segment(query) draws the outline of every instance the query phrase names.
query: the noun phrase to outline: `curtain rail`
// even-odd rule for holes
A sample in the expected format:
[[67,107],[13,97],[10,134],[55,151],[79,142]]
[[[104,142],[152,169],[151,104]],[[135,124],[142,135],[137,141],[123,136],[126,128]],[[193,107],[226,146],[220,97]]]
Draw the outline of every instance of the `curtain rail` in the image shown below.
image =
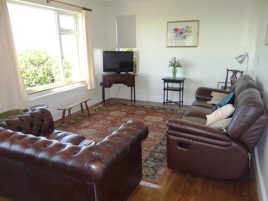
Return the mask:
[[66,5],[74,7],[79,8],[83,10],[91,11],[93,10],[85,7],[78,6],[71,4],[59,1],[55,0],[47,0],[47,3],[54,2],[55,2]]

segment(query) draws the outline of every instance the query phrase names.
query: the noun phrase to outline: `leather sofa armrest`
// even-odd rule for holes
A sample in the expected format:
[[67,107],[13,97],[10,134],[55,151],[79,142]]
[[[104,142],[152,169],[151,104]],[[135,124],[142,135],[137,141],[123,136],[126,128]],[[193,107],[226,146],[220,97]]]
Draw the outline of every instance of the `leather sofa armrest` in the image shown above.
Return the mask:
[[228,91],[212,88],[203,87],[199,87],[196,91],[195,96],[196,100],[200,100],[207,101],[211,100],[212,97],[211,94],[212,91],[223,93],[228,93],[226,94],[230,93]]
[[98,151],[97,155],[97,159],[101,157],[101,163],[97,160],[93,166],[94,176],[93,179],[95,181],[99,181],[104,174],[105,170],[109,170],[113,165],[117,166],[119,161],[120,161],[127,151],[136,151],[131,148],[133,144],[137,143],[141,143],[142,140],[146,139],[149,133],[148,127],[140,121],[136,120],[132,120],[120,126],[120,128],[112,133],[112,134],[108,136],[96,145]]
[[168,126],[167,134],[179,137],[187,138],[188,139],[200,141],[207,143],[213,144],[217,144],[223,146],[229,146],[233,141],[225,132],[219,129],[212,128],[207,126],[196,123],[181,119],[169,119],[167,122],[167,128]]
[[0,120],[0,127],[6,128],[7,129],[11,129],[11,130],[29,134],[32,134],[36,136],[44,136],[48,135],[52,133],[54,129],[54,122],[51,114],[47,109],[41,108],[40,109],[34,110],[20,115],[14,116],[4,120]]
[[113,133],[114,134],[118,132],[119,131],[123,131],[127,132],[127,130],[131,128],[133,129],[137,129],[141,131],[139,135],[136,135],[134,131],[134,133],[130,132],[129,134],[134,134],[134,136],[138,137],[139,140],[143,140],[147,138],[149,133],[148,127],[142,122],[137,120],[131,120],[126,123],[122,124],[118,130]]

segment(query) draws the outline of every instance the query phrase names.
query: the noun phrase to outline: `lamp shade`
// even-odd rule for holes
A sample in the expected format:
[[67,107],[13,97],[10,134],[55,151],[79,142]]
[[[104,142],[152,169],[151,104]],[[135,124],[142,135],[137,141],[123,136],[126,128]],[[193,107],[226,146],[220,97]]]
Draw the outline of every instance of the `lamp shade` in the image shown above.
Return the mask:
[[248,57],[249,57],[247,52],[243,54],[238,56],[235,58],[238,63],[243,64],[246,58],[248,59]]

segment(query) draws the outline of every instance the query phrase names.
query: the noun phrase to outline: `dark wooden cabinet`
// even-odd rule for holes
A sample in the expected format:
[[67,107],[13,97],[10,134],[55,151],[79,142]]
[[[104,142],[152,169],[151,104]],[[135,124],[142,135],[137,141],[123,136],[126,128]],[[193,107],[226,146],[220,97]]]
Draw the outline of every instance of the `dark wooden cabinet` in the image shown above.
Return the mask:
[[[114,84],[122,84],[126,85],[126,86],[131,88],[131,101],[134,101],[134,104],[136,100],[135,93],[135,75],[131,74],[104,74],[102,77],[102,84],[101,82],[102,88],[102,93],[103,103],[105,103],[105,88],[109,88]],[[133,98],[134,96],[134,100]]]

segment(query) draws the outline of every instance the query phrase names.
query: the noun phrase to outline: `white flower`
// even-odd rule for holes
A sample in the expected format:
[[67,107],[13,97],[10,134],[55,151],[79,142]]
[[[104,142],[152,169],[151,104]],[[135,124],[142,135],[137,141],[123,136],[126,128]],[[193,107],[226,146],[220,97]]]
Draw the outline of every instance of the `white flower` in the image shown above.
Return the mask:
[[181,68],[182,66],[180,63],[179,59],[176,59],[176,57],[173,57],[169,62],[169,67],[177,68],[177,67]]

